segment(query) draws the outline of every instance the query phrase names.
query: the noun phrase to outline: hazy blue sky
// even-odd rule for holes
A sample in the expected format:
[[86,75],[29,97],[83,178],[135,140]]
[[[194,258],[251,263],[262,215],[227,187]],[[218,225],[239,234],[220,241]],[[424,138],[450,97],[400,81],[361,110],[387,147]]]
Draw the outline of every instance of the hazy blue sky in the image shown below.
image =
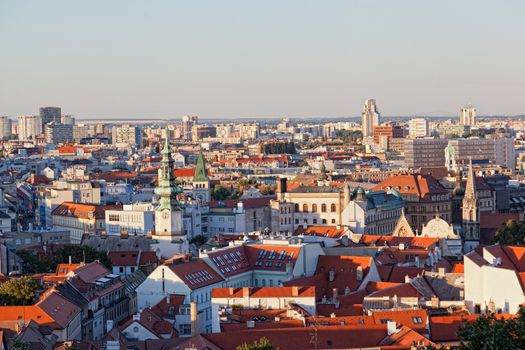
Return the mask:
[[195,114],[204,118],[223,117],[342,116],[359,115],[365,98],[375,97],[382,115],[455,114],[464,103],[475,104],[480,114],[525,114],[525,0],[431,0],[337,1],[277,0],[141,1],[123,0],[57,1],[53,0],[13,1],[0,0],[0,115],[36,114],[41,105],[59,105],[65,112],[81,117],[178,117],[185,114]]

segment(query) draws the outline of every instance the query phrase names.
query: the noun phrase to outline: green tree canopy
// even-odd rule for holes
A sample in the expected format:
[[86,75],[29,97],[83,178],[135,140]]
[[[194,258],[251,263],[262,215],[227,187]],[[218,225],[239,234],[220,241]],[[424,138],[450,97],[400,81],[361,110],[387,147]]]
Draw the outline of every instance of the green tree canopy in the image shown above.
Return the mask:
[[525,308],[521,307],[516,317],[506,319],[493,314],[483,315],[478,318],[473,322],[464,324],[460,329],[457,334],[461,341],[460,349],[467,350],[477,350],[481,349],[492,350],[500,350],[525,349]]
[[36,293],[40,287],[36,281],[29,276],[24,276],[18,279],[10,279],[0,285],[0,304],[5,305],[30,305],[35,297]]
[[498,243],[502,245],[525,245],[525,222],[518,222],[514,220],[509,220],[506,225],[497,231],[494,237],[494,243]]
[[71,245],[59,249],[51,256],[46,256],[40,257],[27,250],[21,250],[17,251],[17,255],[24,261],[24,273],[45,273],[54,272],[59,263],[68,263],[70,255],[72,262],[77,263],[84,261],[88,263],[98,260],[109,269],[111,269],[111,262],[107,254],[88,246],[83,247],[75,245]]
[[270,342],[267,338],[263,337],[251,344],[244,343],[241,345],[237,346],[236,350],[279,350],[279,348],[270,343]]

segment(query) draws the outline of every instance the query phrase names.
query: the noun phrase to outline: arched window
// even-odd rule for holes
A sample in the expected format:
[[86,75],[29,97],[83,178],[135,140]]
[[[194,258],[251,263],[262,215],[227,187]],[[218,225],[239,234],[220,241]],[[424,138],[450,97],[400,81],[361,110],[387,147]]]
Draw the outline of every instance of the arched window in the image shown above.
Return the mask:
[[303,204],[303,210],[302,211],[304,212],[308,212],[308,204]]
[[331,212],[336,212],[336,204],[332,203],[334,204],[331,204]]
[[317,204],[313,204],[312,207],[312,212],[316,213],[317,211]]
[[299,212],[299,204],[296,203],[295,206],[295,212]]
[[326,204],[323,203],[321,206],[321,212],[326,212],[327,208]]

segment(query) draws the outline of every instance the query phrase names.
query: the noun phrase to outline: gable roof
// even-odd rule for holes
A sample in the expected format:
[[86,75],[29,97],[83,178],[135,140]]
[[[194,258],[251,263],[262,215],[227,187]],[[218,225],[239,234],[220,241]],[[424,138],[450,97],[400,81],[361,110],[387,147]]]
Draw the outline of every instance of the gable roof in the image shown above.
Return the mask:
[[377,185],[372,189],[375,191],[382,190],[387,191],[391,189],[395,189],[402,195],[417,195],[420,201],[431,201],[431,195],[442,194],[450,194],[435,178],[430,175],[412,174],[407,174],[405,175],[396,175],[389,178]]
[[99,219],[97,220],[105,219],[105,214],[106,210],[121,210],[123,205],[103,205],[85,204],[68,202],[64,202],[52,211],[52,215],[65,216],[75,217],[85,219]]
[[197,289],[220,282],[224,280],[218,273],[201,259],[196,259],[189,262],[170,265],[167,265],[189,288],[193,290]]

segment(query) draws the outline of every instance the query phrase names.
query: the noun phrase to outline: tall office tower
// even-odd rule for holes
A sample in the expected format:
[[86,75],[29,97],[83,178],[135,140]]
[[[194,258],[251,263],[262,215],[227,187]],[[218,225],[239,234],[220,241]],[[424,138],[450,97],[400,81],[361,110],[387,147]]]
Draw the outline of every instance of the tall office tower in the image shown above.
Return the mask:
[[46,143],[51,144],[60,144],[60,143],[64,144],[73,141],[73,125],[69,124],[64,124],[53,122],[44,125],[45,133],[45,137]]
[[461,125],[465,125],[472,126],[476,125],[476,108],[471,105],[468,105],[460,109],[460,118],[459,122]]
[[12,134],[12,122],[10,118],[6,116],[0,116],[0,140],[4,140],[10,138]]
[[59,107],[41,107],[39,111],[42,125],[42,128],[47,124],[51,122],[61,123],[61,108]]
[[23,141],[30,140],[30,139],[34,140],[36,136],[42,134],[42,121],[40,116],[32,115],[27,115],[23,116],[18,116],[18,139]]
[[119,127],[114,126],[112,129],[112,141],[114,145],[123,146],[135,146],[142,147],[142,128],[135,126],[123,125]]
[[363,137],[373,136],[373,130],[374,126],[378,126],[380,123],[380,114],[377,108],[376,101],[373,99],[367,99],[363,107],[362,118],[362,129]]
[[428,136],[428,121],[424,118],[413,118],[409,120],[409,136],[413,138],[420,137],[424,137]]
[[62,124],[71,125],[75,125],[75,118],[70,115],[63,115],[62,114],[60,123]]
[[189,141],[193,140],[192,139],[192,127],[198,123],[198,116],[189,116],[187,115],[182,117],[181,126],[181,135],[182,139]]

